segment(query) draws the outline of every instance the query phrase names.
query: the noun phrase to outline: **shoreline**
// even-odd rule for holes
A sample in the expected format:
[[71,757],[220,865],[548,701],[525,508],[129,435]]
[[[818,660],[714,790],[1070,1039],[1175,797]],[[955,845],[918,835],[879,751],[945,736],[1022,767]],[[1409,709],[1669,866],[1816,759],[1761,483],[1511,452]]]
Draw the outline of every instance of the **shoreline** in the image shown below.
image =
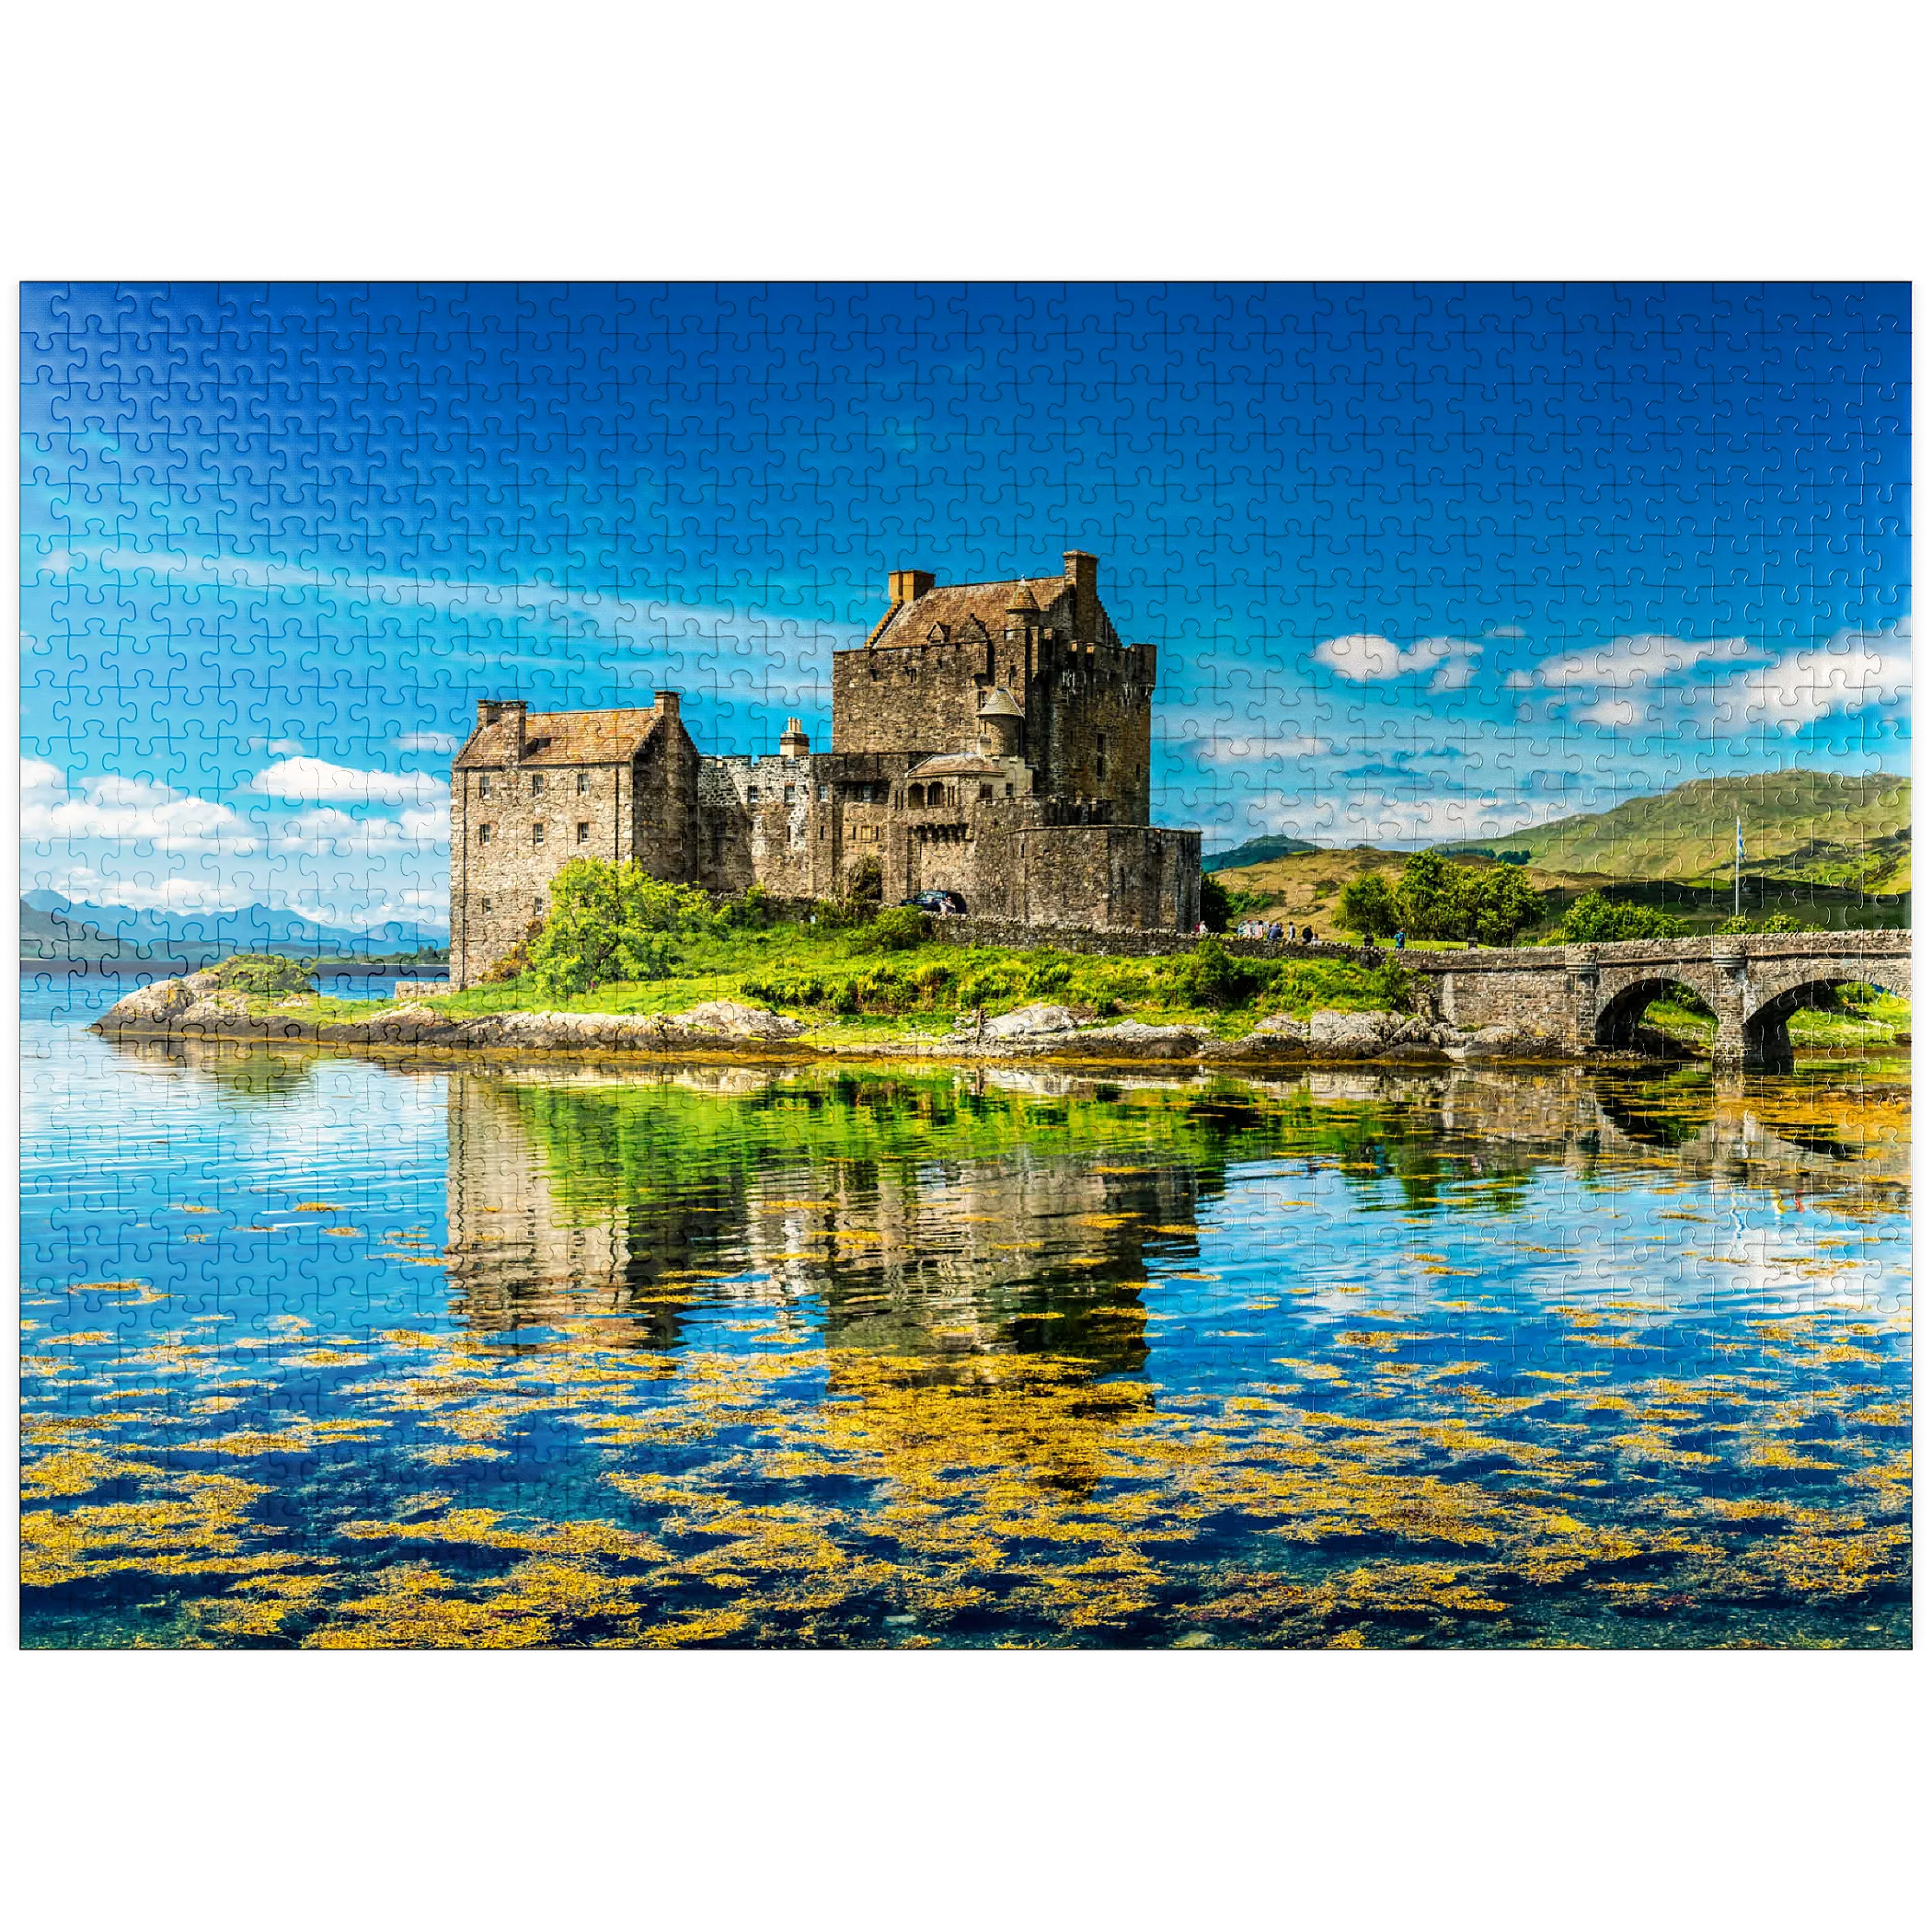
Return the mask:
[[659,1062],[700,1056],[749,1064],[792,1064],[851,1060],[909,1060],[964,1065],[1030,1064],[1113,1068],[1156,1065],[1235,1072],[1346,1064],[1420,1070],[1465,1065],[1643,1065],[1697,1058],[1684,1049],[1654,1054],[1601,1049],[1578,1053],[1552,1037],[1503,1028],[1466,1031],[1426,1018],[1379,1011],[1314,1011],[1306,1020],[1271,1014],[1241,1038],[1223,1039],[1202,1025],[1126,1020],[1097,1025],[1068,1008],[1039,1005],[942,1034],[910,1029],[843,1040],[812,1040],[804,1021],[729,1001],[708,1002],[682,1014],[631,1015],[522,1010],[461,1018],[413,1001],[362,1020],[305,1020],[295,1012],[255,1010],[242,995],[209,985],[197,975],[137,988],[86,1029],[110,1040],[213,1041],[339,1049],[374,1048],[480,1056],[499,1063],[581,1055]]
[[[501,1064],[557,1058],[627,1058],[652,1064],[709,1058],[747,1064],[798,1065],[823,1062],[901,1060],[964,1066],[1037,1064],[1100,1070],[1156,1066],[1236,1075],[1349,1065],[1422,1072],[1475,1066],[1639,1068],[1713,1064],[1712,1055],[1677,1035],[1650,1028],[1629,1043],[1580,1047],[1529,1025],[1460,1027],[1432,1017],[1382,1010],[1315,1009],[1304,1019],[1281,1012],[1261,1017],[1244,1036],[1225,1038],[1206,1025],[1183,1019],[1100,1021],[1091,1010],[1041,1002],[937,1033],[914,1028],[816,1040],[803,1019],[730,1000],[708,1000],[681,1013],[628,1014],[519,1009],[452,1016],[412,996],[359,1019],[314,1018],[221,988],[213,973],[201,973],[137,987],[85,1029],[106,1039],[402,1051],[479,1058]],[[1907,1048],[1899,1038],[1818,1047],[1819,1058],[1858,1057]]]

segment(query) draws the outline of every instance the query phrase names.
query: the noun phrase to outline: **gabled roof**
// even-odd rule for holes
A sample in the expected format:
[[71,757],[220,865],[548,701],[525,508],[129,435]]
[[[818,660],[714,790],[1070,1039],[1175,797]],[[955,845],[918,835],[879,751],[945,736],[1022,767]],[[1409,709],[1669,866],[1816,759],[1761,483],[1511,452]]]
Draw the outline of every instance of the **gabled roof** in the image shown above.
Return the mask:
[[526,717],[522,758],[516,758],[513,715],[494,725],[477,727],[454,761],[454,769],[503,769],[517,765],[535,767],[627,763],[636,755],[667,715],[652,708],[530,714]]
[[[1068,634],[1074,627],[1074,585],[1063,576],[936,587],[914,600],[893,606],[867,640],[869,648],[914,647],[937,641],[966,642],[975,635],[968,627],[976,624],[984,636],[998,638],[1006,628],[1007,613],[1023,592],[1041,612],[1040,623]],[[1099,633],[1102,642],[1119,642],[1103,609],[1099,614]]]

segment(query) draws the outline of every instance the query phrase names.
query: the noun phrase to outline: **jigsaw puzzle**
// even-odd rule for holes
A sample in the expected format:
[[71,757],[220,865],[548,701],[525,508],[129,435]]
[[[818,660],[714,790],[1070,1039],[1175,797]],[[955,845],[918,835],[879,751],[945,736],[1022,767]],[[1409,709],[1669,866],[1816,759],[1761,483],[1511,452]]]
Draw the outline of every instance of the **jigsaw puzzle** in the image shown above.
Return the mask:
[[44,285],[23,290],[23,1641],[35,1647],[1909,1647],[1909,292],[1891,285]]

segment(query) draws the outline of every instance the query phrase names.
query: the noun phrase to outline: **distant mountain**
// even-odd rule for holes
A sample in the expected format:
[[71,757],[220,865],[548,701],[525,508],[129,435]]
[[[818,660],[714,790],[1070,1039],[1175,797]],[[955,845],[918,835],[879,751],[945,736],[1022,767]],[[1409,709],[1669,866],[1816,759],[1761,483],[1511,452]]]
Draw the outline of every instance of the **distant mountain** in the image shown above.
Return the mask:
[[[1738,818],[1742,817],[1746,871],[1766,869],[1824,880],[1839,872],[1862,872],[1867,891],[1901,890],[1892,882],[1909,861],[1911,786],[1909,777],[1892,775],[1858,776],[1796,770],[1691,781],[1662,794],[1633,799],[1607,811],[1570,817],[1489,841],[1485,848],[1528,852],[1530,864],[1545,872],[1598,874],[1632,879],[1692,880],[1731,873]],[[1473,849],[1473,841],[1441,847],[1449,855]]]
[[1201,863],[1203,871],[1213,872],[1260,864],[1289,856],[1315,851],[1320,848],[1309,841],[1277,835],[1268,835],[1251,839],[1227,851],[1204,855]]
[[235,952],[270,949],[299,956],[370,955],[442,947],[448,942],[445,930],[394,920],[368,931],[326,925],[258,904],[234,911],[175,913],[73,902],[59,892],[42,889],[22,895],[21,958],[86,960],[101,963],[201,962]]

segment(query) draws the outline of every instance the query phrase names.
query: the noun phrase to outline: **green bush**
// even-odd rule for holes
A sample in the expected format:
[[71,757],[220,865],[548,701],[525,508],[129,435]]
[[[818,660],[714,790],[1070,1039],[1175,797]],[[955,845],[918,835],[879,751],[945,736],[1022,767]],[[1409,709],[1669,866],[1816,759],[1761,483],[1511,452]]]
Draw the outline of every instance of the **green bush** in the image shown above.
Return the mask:
[[1590,892],[1578,899],[1567,911],[1558,931],[1558,937],[1570,944],[1680,937],[1685,929],[1684,922],[1655,908],[1607,900],[1601,893]]
[[881,911],[869,920],[859,937],[859,943],[868,951],[902,951],[914,949],[931,935],[932,917],[916,907],[900,906]]
[[716,931],[720,920],[701,889],[655,880],[638,863],[582,858],[569,861],[552,880],[549,911],[527,949],[530,973],[539,991],[550,997],[585,994],[608,982],[650,980],[667,977],[680,935]]
[[781,914],[762,885],[754,881],[738,897],[726,900],[717,909],[719,922],[725,928],[735,931],[763,930],[776,923]]
[[1225,932],[1228,926],[1233,913],[1232,896],[1225,886],[1213,873],[1202,872],[1200,888],[1200,917],[1211,933]]
[[253,996],[276,997],[314,990],[314,973],[299,961],[278,955],[236,953],[208,969],[220,988]]
[[1198,939],[1192,952],[1168,966],[1168,983],[1182,1003],[1224,1010],[1247,1004],[1258,995],[1272,988],[1281,976],[1281,968],[1272,961],[1236,959],[1212,935]]
[[1826,929],[1815,922],[1807,922],[1789,913],[1777,913],[1760,919],[1749,915],[1734,916],[1723,922],[1718,931],[1730,935],[1771,934],[1788,934]]

